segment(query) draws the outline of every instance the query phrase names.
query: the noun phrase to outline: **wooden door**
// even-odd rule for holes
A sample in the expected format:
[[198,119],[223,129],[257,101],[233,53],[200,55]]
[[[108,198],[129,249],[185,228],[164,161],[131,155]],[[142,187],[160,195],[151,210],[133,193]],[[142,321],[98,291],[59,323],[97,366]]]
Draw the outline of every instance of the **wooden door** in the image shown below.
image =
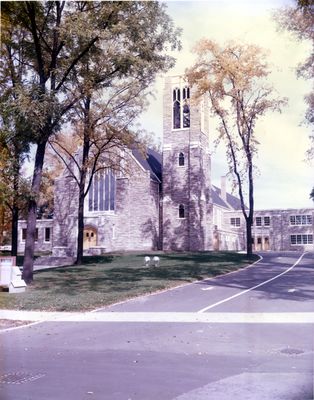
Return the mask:
[[84,230],[84,241],[83,248],[86,249],[90,249],[88,248],[93,247],[97,246],[97,231],[95,228],[87,227]]

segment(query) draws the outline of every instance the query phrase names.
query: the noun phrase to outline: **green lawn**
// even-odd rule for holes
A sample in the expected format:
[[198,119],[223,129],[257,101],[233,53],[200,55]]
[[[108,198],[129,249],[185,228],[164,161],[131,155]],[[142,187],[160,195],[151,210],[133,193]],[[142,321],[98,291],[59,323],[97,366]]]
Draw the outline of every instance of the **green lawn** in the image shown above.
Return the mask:
[[250,259],[244,254],[224,252],[200,252],[194,253],[158,254],[160,258],[160,267],[145,267],[143,262],[145,254],[114,254],[96,257],[89,257],[84,259],[84,265],[64,267],[34,272],[34,283],[27,287],[26,293],[14,294],[0,292],[0,309],[40,310],[53,311],[77,311],[90,310],[117,302],[143,294],[155,292],[162,289],[179,285],[185,283],[227,273],[245,266],[256,260],[257,255]]

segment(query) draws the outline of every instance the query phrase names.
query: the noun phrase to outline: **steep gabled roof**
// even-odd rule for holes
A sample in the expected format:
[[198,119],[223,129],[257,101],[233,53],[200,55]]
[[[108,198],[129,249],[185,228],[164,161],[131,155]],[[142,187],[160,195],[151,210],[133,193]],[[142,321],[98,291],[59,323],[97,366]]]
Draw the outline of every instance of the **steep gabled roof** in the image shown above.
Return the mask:
[[[137,149],[132,149],[132,153],[138,163],[142,166],[145,171],[150,171],[150,175],[151,179],[158,182],[162,182],[162,155],[156,151],[149,148],[146,151],[147,155],[146,159],[141,152]],[[225,208],[229,210],[241,210],[241,204],[239,199],[229,193],[226,193],[226,201],[224,201],[221,195],[221,189],[213,185],[212,184],[211,192],[213,204]]]
[[229,193],[226,193],[226,202],[222,199],[221,194],[221,189],[213,185],[212,186],[212,192],[211,190],[213,203],[217,205],[228,209],[239,210],[241,209],[241,204],[240,199],[234,196]]
[[151,179],[156,181],[161,182],[162,176],[162,157],[159,153],[152,149],[148,148],[146,151],[147,155],[147,159],[144,158],[142,153],[137,149],[133,149],[132,152],[133,155],[138,162],[145,170],[150,171],[150,175]]

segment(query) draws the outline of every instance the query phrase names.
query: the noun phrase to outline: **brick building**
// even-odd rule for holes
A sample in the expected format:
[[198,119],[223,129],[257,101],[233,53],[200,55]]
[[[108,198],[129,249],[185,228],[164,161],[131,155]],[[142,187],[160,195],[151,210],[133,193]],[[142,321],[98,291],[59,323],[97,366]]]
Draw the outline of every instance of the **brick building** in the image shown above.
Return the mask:
[[[85,210],[84,249],[87,254],[100,254],[104,252],[131,250],[181,250],[190,251],[215,250],[245,250],[245,226],[239,199],[227,192],[225,179],[221,179],[221,189],[211,184],[211,162],[209,144],[209,122],[208,103],[205,97],[197,103],[192,98],[192,92],[182,77],[172,77],[165,80],[163,119],[163,154],[148,149],[146,159],[138,150],[126,150],[127,172],[114,173],[109,169],[95,176],[85,202]],[[313,250],[313,209],[297,210],[267,210],[255,212],[255,222],[253,227],[254,245],[255,250]],[[55,182],[54,220],[38,220],[36,250],[52,251],[54,256],[74,256],[76,251],[77,228],[78,192],[77,184],[65,171]],[[19,252],[24,250],[26,221],[19,221]]]

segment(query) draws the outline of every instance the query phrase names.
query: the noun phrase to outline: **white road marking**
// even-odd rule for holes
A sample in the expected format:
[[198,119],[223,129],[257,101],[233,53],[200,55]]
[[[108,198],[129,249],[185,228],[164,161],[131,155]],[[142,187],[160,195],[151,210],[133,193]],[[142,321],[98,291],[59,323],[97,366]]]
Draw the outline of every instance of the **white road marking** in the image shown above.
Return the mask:
[[[31,321],[54,322],[120,322],[149,323],[157,322],[162,323],[256,323],[278,324],[285,323],[297,324],[302,323],[314,324],[314,312],[294,312],[272,313],[257,312],[255,313],[206,313],[200,314],[196,312],[115,312],[83,313],[51,312],[46,314],[33,312],[16,312],[15,318],[20,320]],[[0,319],[6,317],[5,310],[0,310]]]
[[208,291],[214,289],[214,287],[212,286],[209,287],[200,289],[203,291]]
[[294,288],[291,289],[290,290],[289,288],[288,293],[292,293],[296,291],[296,289]]
[[198,311],[198,313],[203,313],[219,305],[234,299],[242,295],[258,288],[276,279],[277,279],[290,271],[301,261],[306,252],[304,252],[294,264],[283,272],[277,275],[272,278],[265,281],[255,286],[240,292],[234,295],[208,306]]

